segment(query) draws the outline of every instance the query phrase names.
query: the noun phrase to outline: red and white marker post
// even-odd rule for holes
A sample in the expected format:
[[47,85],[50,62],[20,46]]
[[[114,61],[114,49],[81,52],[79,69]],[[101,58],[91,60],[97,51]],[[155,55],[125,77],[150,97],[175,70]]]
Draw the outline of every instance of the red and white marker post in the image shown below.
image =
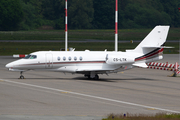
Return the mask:
[[116,6],[115,9],[115,52],[119,51],[118,50],[118,0],[116,0],[115,5]]
[[172,64],[164,63],[151,62],[146,64],[149,66],[153,66],[160,67],[173,68],[175,68],[176,65],[177,64],[177,69],[179,66],[176,62],[176,64]]
[[150,62],[152,63],[147,63],[149,69],[156,69],[160,70],[173,71],[174,74],[171,76],[179,76],[180,74],[179,66],[177,62],[174,64],[162,63]]
[[67,0],[65,2],[65,51],[67,51],[68,45],[68,33],[67,20],[68,22],[67,13]]
[[15,58],[23,58],[27,56],[26,54],[17,54],[12,56]]

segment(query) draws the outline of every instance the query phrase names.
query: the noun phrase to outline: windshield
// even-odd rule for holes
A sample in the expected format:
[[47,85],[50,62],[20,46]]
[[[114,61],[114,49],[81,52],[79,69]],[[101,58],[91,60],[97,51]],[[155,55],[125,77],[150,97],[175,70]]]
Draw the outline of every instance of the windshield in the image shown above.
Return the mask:
[[23,58],[25,59],[36,59],[38,57],[35,55],[27,55],[27,56]]
[[29,59],[31,55],[26,55],[28,56],[24,57],[24,59]]

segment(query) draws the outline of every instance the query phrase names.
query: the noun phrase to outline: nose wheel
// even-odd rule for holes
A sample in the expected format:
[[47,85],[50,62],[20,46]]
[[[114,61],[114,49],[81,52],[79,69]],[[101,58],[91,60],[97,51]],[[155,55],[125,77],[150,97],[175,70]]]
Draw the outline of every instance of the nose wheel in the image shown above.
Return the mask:
[[19,79],[24,79],[24,76],[22,74]]
[[18,79],[24,79],[23,72],[22,70],[20,73],[20,78]]

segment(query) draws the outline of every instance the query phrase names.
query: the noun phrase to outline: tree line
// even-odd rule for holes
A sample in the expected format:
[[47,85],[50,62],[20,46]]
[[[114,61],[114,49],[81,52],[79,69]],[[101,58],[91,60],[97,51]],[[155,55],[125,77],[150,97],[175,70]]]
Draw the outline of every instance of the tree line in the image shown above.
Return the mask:
[[[54,29],[64,29],[65,4],[65,0],[0,0],[0,30],[31,30],[39,28],[42,26],[50,26]],[[151,28],[157,25],[169,25],[172,27],[180,27],[180,13],[178,9],[180,6],[180,0],[118,0],[118,14],[119,18],[118,22],[119,28]],[[71,29],[114,29],[115,4],[115,0],[68,0],[68,28]]]

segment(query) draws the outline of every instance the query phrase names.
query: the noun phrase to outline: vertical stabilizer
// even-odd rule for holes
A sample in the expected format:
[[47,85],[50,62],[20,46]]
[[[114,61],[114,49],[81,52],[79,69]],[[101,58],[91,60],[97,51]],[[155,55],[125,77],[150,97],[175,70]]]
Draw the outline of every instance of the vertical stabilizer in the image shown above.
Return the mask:
[[146,49],[153,48],[160,48],[165,42],[168,34],[169,28],[169,26],[156,26],[143,40],[134,50],[134,52],[146,54],[146,53],[151,51],[148,50]]
[[165,44],[169,29],[169,26],[156,26],[143,40],[134,50],[127,50],[127,52],[131,52],[132,56],[135,57],[135,61],[134,66],[141,66],[138,64],[143,63],[151,62],[155,61],[160,60],[163,58],[162,53],[164,48],[164,44]]

